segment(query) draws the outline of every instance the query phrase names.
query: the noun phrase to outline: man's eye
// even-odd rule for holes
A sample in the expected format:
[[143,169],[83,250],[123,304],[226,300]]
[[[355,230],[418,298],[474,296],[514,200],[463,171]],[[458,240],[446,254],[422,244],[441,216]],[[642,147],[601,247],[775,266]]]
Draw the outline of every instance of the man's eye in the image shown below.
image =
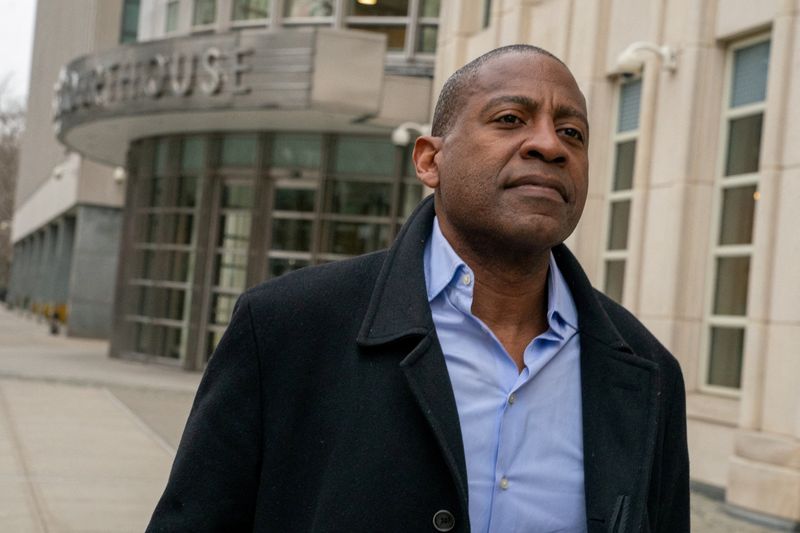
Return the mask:
[[498,118],[497,121],[503,124],[517,124],[521,123],[521,119],[515,115],[511,114],[507,114]]
[[562,132],[569,137],[572,137],[578,140],[583,141],[584,139],[583,135],[578,129],[572,128],[566,128],[562,130]]

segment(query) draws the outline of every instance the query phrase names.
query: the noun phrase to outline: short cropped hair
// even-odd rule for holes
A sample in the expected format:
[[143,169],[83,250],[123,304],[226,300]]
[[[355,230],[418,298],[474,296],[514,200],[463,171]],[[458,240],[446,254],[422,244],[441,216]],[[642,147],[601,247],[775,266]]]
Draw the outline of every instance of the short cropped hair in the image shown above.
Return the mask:
[[457,112],[463,105],[466,91],[483,65],[489,61],[501,56],[513,53],[540,54],[551,58],[564,65],[562,61],[551,53],[539,47],[525,44],[515,44],[494,49],[478,57],[460,68],[447,79],[439,95],[433,116],[431,135],[441,137],[447,134],[455,123]]

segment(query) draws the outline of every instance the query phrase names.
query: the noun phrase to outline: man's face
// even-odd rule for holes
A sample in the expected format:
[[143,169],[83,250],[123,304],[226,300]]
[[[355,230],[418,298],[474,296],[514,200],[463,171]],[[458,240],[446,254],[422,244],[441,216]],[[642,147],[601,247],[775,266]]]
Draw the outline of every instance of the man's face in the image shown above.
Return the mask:
[[583,209],[587,193],[588,163],[588,127],[584,98],[572,76],[562,64],[544,55],[527,53],[510,53],[490,60],[481,67],[463,100],[463,105],[451,129],[439,142],[439,149],[435,156],[435,181],[426,184],[436,189],[436,210],[445,235],[456,243],[523,254],[549,248],[563,241],[575,228]]

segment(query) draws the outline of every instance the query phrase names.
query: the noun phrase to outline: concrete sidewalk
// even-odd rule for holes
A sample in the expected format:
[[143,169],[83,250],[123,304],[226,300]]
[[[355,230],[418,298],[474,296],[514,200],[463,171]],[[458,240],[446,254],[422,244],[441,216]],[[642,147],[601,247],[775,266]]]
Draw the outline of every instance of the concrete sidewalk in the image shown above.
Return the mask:
[[[108,343],[48,335],[46,323],[14,313],[0,306],[0,532],[142,532],[164,487],[200,375],[161,365],[114,360],[107,357]],[[724,512],[722,503],[700,494],[692,494],[693,531],[701,533],[756,533],[773,531],[734,518]]]

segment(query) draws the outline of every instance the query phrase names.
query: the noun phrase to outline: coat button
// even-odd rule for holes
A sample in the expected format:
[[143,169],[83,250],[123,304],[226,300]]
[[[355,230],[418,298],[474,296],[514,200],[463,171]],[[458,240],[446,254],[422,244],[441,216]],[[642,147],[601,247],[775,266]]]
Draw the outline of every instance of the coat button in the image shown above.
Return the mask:
[[455,523],[455,519],[452,513],[446,510],[439,510],[434,514],[433,519],[433,523],[434,527],[437,531],[444,532],[448,532],[454,529]]

